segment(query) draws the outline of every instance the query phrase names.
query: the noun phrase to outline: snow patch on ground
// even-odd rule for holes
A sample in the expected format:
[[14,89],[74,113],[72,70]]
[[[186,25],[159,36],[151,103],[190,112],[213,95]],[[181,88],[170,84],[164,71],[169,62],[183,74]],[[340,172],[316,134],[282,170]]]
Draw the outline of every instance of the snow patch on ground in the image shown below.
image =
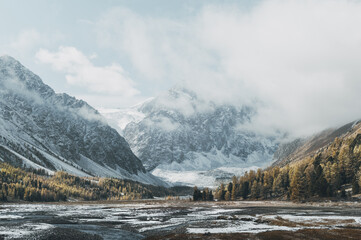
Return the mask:
[[231,154],[227,157],[219,150],[215,149],[207,153],[201,153],[191,152],[186,155],[186,160],[180,163],[174,162],[168,164],[164,163],[155,168],[152,172],[152,174],[171,184],[176,185],[196,186],[213,188],[217,187],[220,183],[224,183],[230,181],[233,176],[242,176],[246,171],[257,170],[258,168],[266,166],[269,162],[270,156],[256,152],[249,155],[247,160],[243,161],[238,157]]
[[0,220],[8,220],[19,219],[23,219],[24,217],[16,215],[0,215]]
[[[68,163],[64,160],[59,159],[39,149],[36,149],[43,155],[48,159],[57,170],[63,170],[71,174],[83,177],[88,177],[91,175],[84,173],[84,172],[80,170],[80,166],[78,166],[74,163],[71,163],[75,166],[72,166],[70,162]],[[77,167],[79,168],[76,168]]]
[[[110,231],[127,231],[131,229],[139,233],[149,232],[163,234],[172,229],[178,231],[198,234],[215,233],[255,233],[278,230],[289,231],[296,231],[302,229],[332,229],[347,226],[358,229],[361,225],[361,218],[359,210],[355,211],[355,216],[350,216],[348,210],[345,210],[346,215],[337,207],[334,211],[323,208],[318,209],[310,208],[306,209],[297,207],[291,208],[284,208],[282,204],[276,209],[272,210],[256,214],[247,207],[232,208],[228,205],[221,205],[210,203],[195,204],[190,205],[183,202],[178,205],[170,202],[147,202],[141,203],[103,204],[66,205],[56,204],[4,204],[0,206],[0,219],[0,236],[4,235],[9,239],[35,233],[54,227],[48,224],[49,220],[55,220],[66,219],[73,223],[68,225],[72,228],[79,226],[89,226],[93,231],[95,226],[99,226],[103,229],[100,235]],[[298,223],[295,227],[287,226],[280,226],[276,221],[282,219]],[[242,206],[248,206],[247,202],[243,202]]]
[[215,180],[213,177],[209,176],[205,176],[206,171],[183,171],[185,172],[179,171],[163,170],[158,168],[154,170],[153,169],[152,174],[162,179],[175,185],[180,185],[195,186],[193,185],[202,186],[206,186],[208,187],[215,186]]
[[43,231],[49,229],[54,228],[54,226],[49,224],[43,223],[26,223],[16,227],[12,227],[0,226],[0,236],[3,235],[7,236],[9,237],[5,239],[17,238],[21,238],[20,237],[29,235],[36,232]]
[[139,171],[137,175],[133,175],[134,180],[148,184],[150,184],[158,186],[170,187],[172,185],[168,183],[159,178],[153,174],[152,174],[148,172],[144,173]]
[[78,160],[78,165],[83,168],[98,176],[109,177],[119,178],[124,179],[129,179],[147,184],[150,184],[159,186],[169,186],[169,185],[160,179],[154,176],[148,172],[147,173],[139,172],[136,174],[131,174],[119,166],[118,166],[114,169],[105,165],[106,166],[101,166],[101,165],[82,155],[81,156],[81,157],[79,161]]
[[27,167],[33,168],[36,169],[41,169],[45,170],[48,174],[53,175],[54,173],[54,172],[37,164],[30,160],[17,153],[14,151],[3,145],[0,145],[0,146],[4,148],[8,151],[10,152],[23,161],[23,164]]
[[275,219],[278,217],[280,217],[286,220],[298,223],[305,223],[310,222],[314,223],[317,222],[321,223],[323,222],[327,222],[331,220],[343,221],[352,220],[357,224],[361,224],[361,217],[347,216],[333,216],[335,215],[327,216],[319,216],[321,215],[315,216],[306,216],[294,215],[286,214],[284,215],[269,215],[262,218],[267,219]]
[[214,188],[218,186],[221,182],[227,182],[234,176],[239,176],[243,175],[246,171],[255,170],[259,167],[254,166],[246,168],[226,167],[221,167],[216,169],[205,171],[186,171],[168,170],[160,168],[157,168],[152,171],[152,174],[160,178],[165,181],[170,183],[174,185],[180,185],[193,186]]
[[289,227],[283,226],[277,226],[273,225],[261,224],[250,222],[241,222],[238,224],[231,224],[227,226],[219,228],[187,228],[187,232],[189,233],[196,234],[202,234],[209,233],[213,234],[220,233],[256,233],[268,231],[282,230],[283,231],[296,231],[300,229],[300,228]]
[[164,163],[158,166],[157,168],[168,170],[181,171],[208,171],[213,169],[222,168],[248,168],[256,166],[259,167],[265,167],[269,163],[269,159],[272,159],[272,156],[268,154],[262,154],[258,152],[254,152],[247,157],[247,159],[243,160],[240,158],[231,154],[228,156],[224,155],[220,150],[214,149],[210,152],[205,153],[191,152],[187,153],[184,161],[180,163],[176,162],[168,163]]

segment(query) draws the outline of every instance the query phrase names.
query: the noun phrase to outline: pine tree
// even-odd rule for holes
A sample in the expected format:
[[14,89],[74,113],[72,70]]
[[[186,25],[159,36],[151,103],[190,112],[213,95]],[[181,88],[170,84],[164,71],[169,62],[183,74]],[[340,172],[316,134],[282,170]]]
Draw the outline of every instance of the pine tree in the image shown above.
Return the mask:
[[291,177],[290,188],[290,196],[291,200],[300,200],[305,197],[305,181],[302,170],[303,167],[299,165],[300,166],[296,166],[293,172]]
[[251,191],[251,197],[257,199],[260,197],[260,188],[259,184],[255,179],[252,184]]
[[307,187],[306,188],[306,197],[310,197],[314,195],[315,193],[315,184],[314,184],[316,180],[316,175],[315,171],[314,166],[313,164],[310,164],[306,167],[305,172],[305,182]]
[[231,196],[231,200],[234,201],[235,201],[237,197],[236,196],[236,190],[237,186],[238,185],[234,184],[232,186]]
[[223,201],[221,200],[225,200],[225,195],[226,191],[224,189],[224,184],[222,183],[217,194],[218,196],[218,200]]
[[241,186],[241,190],[240,190],[242,198],[245,199],[246,199],[249,193],[249,183],[250,182],[246,181],[242,183]]
[[194,188],[193,199],[193,201],[197,201],[202,200],[202,194],[198,188],[197,187],[196,185]]
[[261,194],[264,199],[267,199],[268,197],[272,197],[272,192],[273,178],[270,172],[266,171],[265,171],[263,176],[264,182],[263,180],[263,184],[261,188]]
[[359,184],[356,177],[355,176],[352,182],[352,194],[358,194],[360,189]]
[[209,195],[208,201],[213,201],[214,200],[214,196],[213,195],[212,190],[210,190]]
[[225,194],[225,199],[226,201],[230,201],[231,199],[231,194],[228,190]]
[[359,186],[361,186],[361,166],[360,166],[356,174],[356,179],[358,183]]

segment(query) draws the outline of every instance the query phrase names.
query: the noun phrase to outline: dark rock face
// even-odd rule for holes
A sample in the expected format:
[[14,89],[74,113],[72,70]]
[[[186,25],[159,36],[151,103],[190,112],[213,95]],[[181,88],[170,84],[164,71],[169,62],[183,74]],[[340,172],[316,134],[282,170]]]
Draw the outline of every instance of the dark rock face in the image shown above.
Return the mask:
[[[5,56],[0,58],[0,144],[34,162],[49,169],[55,169],[51,162],[47,162],[44,152],[65,161],[76,164],[84,158],[117,171],[120,168],[132,174],[145,171],[141,161],[134,155],[126,141],[113,128],[109,127],[99,113],[85,102],[65,94],[57,94],[37,76],[11,57]],[[86,165],[82,165],[82,169],[86,170]],[[98,176],[102,173],[93,173]]]

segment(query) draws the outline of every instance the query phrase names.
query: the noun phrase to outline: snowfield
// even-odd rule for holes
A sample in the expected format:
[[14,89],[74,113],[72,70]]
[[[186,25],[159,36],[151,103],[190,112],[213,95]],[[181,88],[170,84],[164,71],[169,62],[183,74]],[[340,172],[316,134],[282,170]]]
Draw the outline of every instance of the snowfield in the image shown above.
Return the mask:
[[243,174],[247,171],[256,170],[260,167],[253,166],[246,168],[226,167],[222,167],[206,171],[198,171],[192,170],[194,171],[184,170],[171,170],[163,169],[159,167],[153,170],[152,173],[155,176],[161,179],[174,185],[184,185],[192,187],[195,186],[202,187],[215,188],[221,184],[219,183],[228,183],[233,176],[239,176]]

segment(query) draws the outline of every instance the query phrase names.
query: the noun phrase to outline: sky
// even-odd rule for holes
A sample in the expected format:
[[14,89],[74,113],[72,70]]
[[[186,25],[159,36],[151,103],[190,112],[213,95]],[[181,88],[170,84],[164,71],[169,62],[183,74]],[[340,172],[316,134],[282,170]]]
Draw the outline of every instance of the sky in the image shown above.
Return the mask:
[[[101,1],[95,0],[13,0],[0,0],[0,26],[2,30],[0,37],[0,55],[9,55],[15,58],[39,76],[57,92],[64,92],[85,100],[95,107],[126,107],[136,104],[156,95],[172,87],[180,78],[165,75],[165,64],[161,59],[165,53],[155,41],[161,41],[159,34],[174,34],[168,31],[177,32],[182,25],[190,24],[206,4],[217,4],[222,1],[200,1],[136,0],[129,1],[119,0],[114,1],[108,0]],[[242,8],[251,6],[250,1],[242,1]],[[166,41],[173,41],[173,35]],[[238,1],[228,1],[229,5]],[[177,25],[171,30],[172,24]]]
[[194,90],[203,98],[220,103],[229,103],[239,106],[257,102],[259,107],[254,127],[261,129],[282,128],[293,132],[297,135],[305,135],[319,130],[353,121],[361,117],[361,30],[361,1],[353,0],[245,0],[236,1],[152,0],[112,1],[80,0],[76,1],[64,0],[0,0],[0,55],[11,55],[39,76],[57,92],[64,92],[88,102],[94,107],[111,108],[131,106],[155,96],[180,83]]

